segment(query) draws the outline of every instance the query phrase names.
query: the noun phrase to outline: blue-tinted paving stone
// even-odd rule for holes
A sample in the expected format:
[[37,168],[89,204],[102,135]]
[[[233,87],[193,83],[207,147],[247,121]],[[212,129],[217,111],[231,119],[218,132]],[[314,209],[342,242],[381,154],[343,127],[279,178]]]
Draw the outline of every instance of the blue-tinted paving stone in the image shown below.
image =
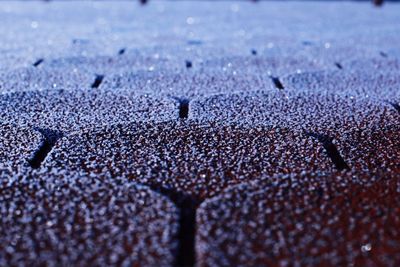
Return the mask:
[[278,176],[251,184],[244,184],[227,189],[217,196],[204,202],[198,209],[196,220],[197,225],[196,246],[198,266],[229,266],[234,265],[257,266],[286,266],[291,264],[298,265],[327,266],[350,265],[377,266],[395,266],[399,260],[399,210],[400,198],[398,177],[389,174],[341,173],[329,176],[310,174]]
[[18,127],[12,124],[8,124],[0,123],[0,166],[9,168],[13,169],[19,166],[23,166],[28,165],[28,161],[34,154],[34,153],[43,141],[43,136],[38,132],[34,130],[28,128],[22,127]]
[[19,266],[23,265],[74,266],[92,265],[99,266],[173,266],[177,252],[178,210],[170,201],[146,188],[137,186],[126,181],[122,185],[112,181],[106,183],[100,182],[95,174],[86,176],[60,171],[34,172],[22,171],[16,174],[0,168],[0,233],[0,266]]
[[107,124],[114,124],[119,122],[152,121],[161,121],[172,120],[178,118],[178,103],[170,99],[157,98],[145,95],[139,95],[132,92],[119,93],[110,91],[100,91],[96,88],[92,88],[84,91],[80,90],[71,91],[63,90],[37,91],[23,92],[1,95],[0,98],[1,114],[3,121],[12,122],[21,126],[26,126],[56,130],[64,132],[69,132],[88,127],[95,127]]
[[[360,68],[356,68],[343,66],[347,71],[328,71],[310,72],[299,74],[290,75],[286,77],[282,78],[282,82],[288,90],[314,92],[319,94],[322,93],[350,96],[357,98],[368,98],[373,100],[390,101],[400,97],[400,92],[398,89],[400,85],[400,76],[399,72],[381,72],[378,64],[375,70],[370,69],[370,73],[364,71]],[[395,70],[394,66],[385,69],[388,70]]]
[[106,179],[110,178],[114,179],[121,176],[139,183],[146,184],[161,190],[170,190],[174,192],[191,196],[197,201],[212,195],[231,184],[235,184],[241,181],[257,179],[260,175],[265,174],[300,172],[304,170],[317,171],[332,171],[334,167],[330,160],[325,156],[321,145],[316,141],[302,133],[288,129],[276,127],[244,127],[232,125],[226,126],[203,123],[167,122],[158,124],[122,125],[109,126],[93,130],[84,130],[60,140],[44,163],[43,167],[53,167],[77,171],[97,173]]
[[[360,100],[354,97],[344,97],[339,95],[302,92],[288,92],[283,89],[276,93],[268,92],[259,92],[212,96],[208,98],[200,98],[191,102],[189,108],[189,119],[211,121],[222,124],[237,123],[248,125],[269,125],[277,127],[283,127],[301,132],[320,141],[330,156],[342,168],[346,167],[347,161],[347,167],[364,170],[387,169],[398,169],[400,156],[399,151],[400,143],[398,122],[400,118],[400,114],[393,105],[384,102],[364,99]],[[336,148],[338,153],[331,150]],[[339,153],[343,160],[338,157]]]
[[[0,265],[125,266],[228,266],[245,265],[396,266],[398,259],[397,178],[400,168],[398,69],[400,33],[399,6],[391,2],[378,9],[368,2],[239,2],[151,1],[143,7],[138,1],[88,2],[9,2],[0,5],[0,133],[0,202],[1,220]],[[170,202],[136,183],[148,185],[177,204],[180,214]],[[196,209],[202,201],[207,201],[199,209],[196,223]],[[225,188],[242,183],[252,183],[229,189]]]

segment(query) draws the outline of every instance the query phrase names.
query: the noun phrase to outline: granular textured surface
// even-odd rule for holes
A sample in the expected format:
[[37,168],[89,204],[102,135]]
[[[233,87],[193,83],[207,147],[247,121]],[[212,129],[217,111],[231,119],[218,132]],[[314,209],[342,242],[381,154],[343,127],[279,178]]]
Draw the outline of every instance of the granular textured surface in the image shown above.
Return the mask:
[[217,197],[208,200],[199,207],[196,220],[198,225],[196,245],[199,266],[228,266],[237,265],[260,266],[286,266],[290,265],[307,266],[345,266],[354,264],[356,266],[395,266],[399,259],[400,233],[398,229],[400,222],[398,216],[400,200],[399,193],[399,176],[339,173],[335,175],[323,176],[306,174],[275,177],[254,184],[244,184],[227,189]]
[[167,122],[157,124],[145,125],[141,124],[108,126],[90,131],[82,131],[61,140],[56,144],[47,160],[43,163],[45,167],[65,168],[75,171],[93,172],[106,177],[115,177],[126,176],[130,179],[143,184],[147,184],[159,189],[163,188],[173,190],[182,194],[186,194],[200,200],[214,194],[230,184],[242,181],[255,179],[262,174],[289,173],[294,173],[306,170],[313,171],[330,171],[334,169],[334,165],[324,153],[321,145],[306,134],[283,128],[271,127],[247,127],[231,125],[219,125],[211,123],[200,124],[193,122]]
[[38,173],[20,172],[17,179],[9,179],[8,172],[0,169],[1,182],[0,193],[0,266],[13,266],[29,265],[38,266],[82,266],[86,265],[97,266],[115,265],[126,266],[166,266],[174,264],[177,246],[178,211],[174,205],[165,198],[145,188],[136,186],[127,182],[123,184],[100,182],[95,175],[85,177],[63,172]]
[[399,113],[393,105],[379,101],[332,94],[301,92],[254,92],[229,95],[220,95],[194,100],[190,110],[189,118],[202,118],[206,120],[211,120],[225,122],[240,122],[244,124],[261,125],[275,125],[297,130],[319,141],[329,154],[335,150],[344,158],[339,160],[338,155],[330,155],[341,170],[345,167],[363,170],[392,169],[399,169],[400,161],[400,136],[398,123],[400,119]]
[[55,89],[62,89],[64,88],[72,90],[79,89],[89,89],[91,84],[95,80],[95,75],[81,70],[76,67],[72,68],[56,67],[58,68],[46,68],[29,66],[24,68],[19,68],[5,72],[4,71],[0,73],[0,93],[27,91],[39,91]]
[[43,128],[65,132],[69,132],[87,128],[121,122],[148,121],[157,121],[170,120],[178,117],[178,102],[145,95],[138,95],[133,92],[120,93],[111,91],[107,91],[91,92],[79,90],[72,91],[60,90],[50,90],[48,91],[33,91],[13,93],[0,95],[0,105],[1,109],[0,114],[5,122],[13,122],[19,125]]
[[7,166],[11,168],[23,165],[27,165],[29,158],[33,156],[37,148],[43,142],[43,138],[41,134],[37,131],[22,127],[18,127],[12,124],[0,124],[0,166]]
[[323,1],[56,1],[5,1],[0,7],[0,266],[304,266],[399,266],[399,241],[400,109],[400,4],[388,1],[378,8],[369,2]]
[[340,70],[330,71],[310,72],[299,74],[289,75],[281,80],[288,90],[303,91],[307,91],[312,90],[318,92],[336,94],[358,98],[363,98],[391,102],[400,99],[400,93],[397,89],[400,85],[400,79],[399,70],[388,68],[386,72],[381,70],[385,67],[378,67],[374,70],[371,70],[369,75],[365,75],[355,72],[344,73]]

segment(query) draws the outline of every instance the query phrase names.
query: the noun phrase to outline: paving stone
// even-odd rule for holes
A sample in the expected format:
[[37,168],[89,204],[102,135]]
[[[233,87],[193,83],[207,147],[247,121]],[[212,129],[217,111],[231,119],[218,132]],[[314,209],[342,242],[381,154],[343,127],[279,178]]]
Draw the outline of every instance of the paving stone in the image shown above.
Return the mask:
[[276,93],[268,92],[257,92],[228,95],[220,95],[197,99],[189,104],[189,118],[224,123],[238,123],[250,125],[267,125],[283,127],[296,130],[318,140],[325,149],[327,154],[335,164],[338,169],[354,168],[359,170],[398,169],[400,156],[399,151],[400,146],[398,126],[399,114],[395,107],[387,103],[371,100],[360,99],[338,95],[305,92],[299,93],[288,92],[282,90]]
[[[77,68],[49,68],[35,67],[31,66],[31,67],[16,69],[11,71],[0,73],[0,92],[1,94],[13,92],[26,91],[41,91],[58,89],[75,90],[89,89],[94,81],[96,76],[94,72],[93,73],[82,71]],[[38,63],[41,61],[37,61],[33,63]]]
[[153,72],[144,71],[140,72],[131,72],[115,75],[105,77],[104,81],[100,88],[110,90],[124,90],[144,93],[148,94],[161,95],[177,99],[190,99],[202,96],[224,93],[244,92],[249,91],[263,90],[267,91],[275,88],[270,77],[266,74],[262,75],[257,74],[251,75],[238,74],[228,70],[215,72],[211,71],[186,70],[174,73],[169,71]]
[[81,266],[85,265],[104,266],[173,266],[177,252],[178,210],[170,201],[146,188],[127,182],[119,184],[110,181],[103,183],[94,175],[85,176],[61,171],[34,173],[25,172],[10,174],[7,170],[1,169],[0,204],[0,241],[0,265],[11,266],[31,265],[64,266]]
[[[343,71],[339,70],[335,71],[326,71],[310,72],[291,75],[282,78],[282,82],[285,86],[285,88],[296,91],[305,91],[319,93],[334,94],[347,96],[351,96],[357,98],[369,98],[375,100],[388,101],[392,101],[400,96],[398,88],[400,84],[400,75],[395,72],[390,72],[382,71],[382,73],[378,62],[376,70],[368,72],[362,71],[359,69],[351,67],[349,71]],[[395,68],[390,67],[386,70],[394,70]],[[344,66],[342,68],[348,68]]]
[[334,166],[324,152],[319,142],[304,134],[281,127],[244,127],[232,125],[205,124],[192,122],[166,122],[157,124],[124,124],[105,127],[93,130],[84,130],[62,139],[57,143],[48,157],[43,163],[43,167],[52,167],[71,170],[96,173],[105,179],[123,177],[168,193],[173,197],[182,195],[192,198],[196,203],[220,191],[227,186],[246,180],[256,179],[262,174],[287,173],[300,172],[304,170],[317,171],[334,171]]
[[42,144],[43,140],[42,135],[38,132],[34,130],[24,127],[18,127],[12,124],[6,124],[0,123],[0,166],[4,168],[16,169],[20,166],[24,166],[28,164],[29,159],[34,156],[34,154],[38,147]]
[[11,266],[41,265],[58,266],[236,266],[240,265],[395,266],[398,260],[397,176],[400,172],[399,97],[398,93],[400,25],[398,4],[385,2],[384,7],[376,8],[370,3],[337,2],[233,1],[226,2],[154,1],[142,6],[138,1],[7,1],[0,6],[0,190],[0,265]]
[[0,96],[1,116],[4,122],[12,122],[21,126],[26,126],[59,131],[67,133],[88,127],[95,127],[107,124],[112,124],[125,122],[148,121],[163,121],[178,118],[178,102],[170,99],[157,98],[146,95],[139,95],[132,92],[126,92],[120,93],[111,91],[97,90],[97,88],[92,88],[87,90],[77,90],[73,91],[63,90],[35,91],[11,93]]
[[292,175],[269,178],[261,182],[250,184],[244,184],[227,189],[219,195],[203,203],[198,210],[196,220],[197,229],[196,242],[197,266],[230,266],[234,265],[257,266],[286,266],[290,265],[325,266],[351,265],[374,266],[395,266],[399,260],[399,217],[398,209],[400,198],[398,177],[389,174],[371,175],[373,174],[339,173],[331,176],[304,174],[297,176]]

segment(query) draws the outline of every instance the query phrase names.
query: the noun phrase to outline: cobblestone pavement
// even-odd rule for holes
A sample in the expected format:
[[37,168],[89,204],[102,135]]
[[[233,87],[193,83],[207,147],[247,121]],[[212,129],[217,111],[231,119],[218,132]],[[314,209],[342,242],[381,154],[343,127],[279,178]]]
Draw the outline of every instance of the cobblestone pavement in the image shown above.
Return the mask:
[[367,2],[177,2],[155,1],[143,6],[136,2],[2,2],[0,8],[0,266],[400,266],[400,5],[388,2],[378,9]]

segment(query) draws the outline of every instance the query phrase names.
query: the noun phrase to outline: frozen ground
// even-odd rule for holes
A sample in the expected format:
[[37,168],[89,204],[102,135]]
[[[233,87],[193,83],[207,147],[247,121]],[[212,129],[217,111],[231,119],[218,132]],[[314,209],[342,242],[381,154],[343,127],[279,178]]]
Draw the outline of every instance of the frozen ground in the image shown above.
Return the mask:
[[177,2],[153,1],[144,7],[136,2],[10,2],[0,4],[0,266],[83,266],[397,266],[400,260],[400,194],[400,5],[392,2],[377,9],[367,2]]

